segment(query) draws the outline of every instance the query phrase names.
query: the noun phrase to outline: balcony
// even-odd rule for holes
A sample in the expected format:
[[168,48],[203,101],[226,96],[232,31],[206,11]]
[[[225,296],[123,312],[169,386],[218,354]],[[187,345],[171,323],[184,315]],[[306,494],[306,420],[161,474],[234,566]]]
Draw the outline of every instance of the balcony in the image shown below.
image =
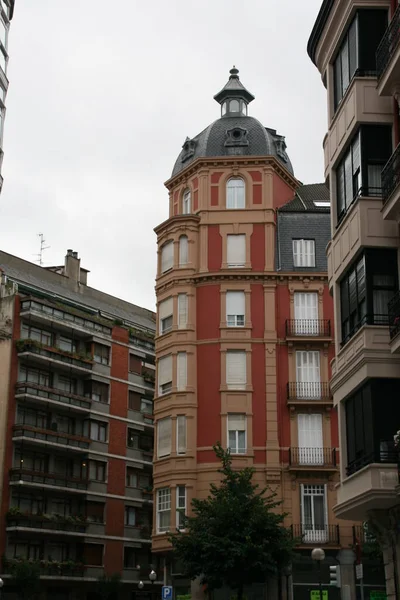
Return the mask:
[[376,58],[378,81],[377,89],[380,96],[391,96],[396,85],[400,80],[400,7],[398,7],[394,14],[392,19],[378,47],[376,54]]
[[314,524],[305,525],[301,524],[299,525],[291,525],[292,537],[299,540],[298,544],[299,546],[313,544],[339,546],[340,544],[340,531],[338,525],[324,525],[318,526]]
[[68,447],[69,450],[86,452],[88,450],[91,440],[85,437],[56,431],[52,430],[44,429],[23,424],[17,424],[13,426],[13,438],[14,442],[18,438],[40,444],[56,444],[60,446]]
[[323,382],[289,382],[287,385],[287,404],[295,406],[298,405],[331,405],[332,403],[332,396],[331,396],[329,383]]
[[336,448],[317,448],[291,447],[289,450],[289,470],[312,471],[318,471],[337,470],[337,463]]
[[83,477],[75,477],[56,472],[49,472],[35,471],[34,469],[15,467],[10,469],[9,473],[10,477],[10,483],[30,483],[39,486],[45,486],[43,485],[59,488],[70,488],[71,491],[86,490],[88,486],[88,480]]
[[286,338],[301,338],[302,340],[306,339],[312,341],[320,341],[322,339],[331,337],[331,325],[330,320],[306,319],[291,319],[286,321]]
[[388,303],[389,334],[390,336],[390,347],[392,353],[396,353],[400,352],[400,336],[398,335],[400,331],[400,292],[399,290]]
[[10,509],[7,515],[7,531],[13,531],[16,529],[28,529],[43,530],[46,534],[50,531],[58,532],[79,533],[85,533],[86,527],[86,520],[83,518],[70,516],[64,517],[54,514],[42,514],[44,515],[22,513],[15,509]]
[[16,398],[29,397],[48,403],[47,401],[53,401],[67,405],[71,409],[75,408],[89,411],[91,407],[91,402],[90,398],[81,396],[54,388],[52,388],[29,382],[18,382],[16,385]]
[[400,221],[400,143],[396,148],[389,160],[384,167],[381,174],[382,184],[382,195],[383,203],[382,214],[384,219]]
[[[73,560],[61,561],[53,561],[43,560],[33,561],[29,560],[29,564],[37,564],[40,570],[40,577],[67,578],[74,578],[78,577],[81,578],[86,575],[85,571],[86,569],[84,564]],[[2,568],[4,574],[12,575],[15,566],[22,563],[27,562],[22,559],[10,558],[3,557]]]
[[398,460],[398,452],[394,445],[394,441],[392,440],[380,441],[379,448],[369,453],[365,452],[358,458],[348,463],[346,470],[347,477],[359,471],[368,465],[374,464],[397,464]]
[[25,339],[21,339],[16,342],[17,351],[19,356],[32,356],[36,362],[56,363],[62,367],[66,367],[70,371],[92,370],[93,364],[93,360],[63,351],[59,350],[56,348],[44,346],[35,340]]

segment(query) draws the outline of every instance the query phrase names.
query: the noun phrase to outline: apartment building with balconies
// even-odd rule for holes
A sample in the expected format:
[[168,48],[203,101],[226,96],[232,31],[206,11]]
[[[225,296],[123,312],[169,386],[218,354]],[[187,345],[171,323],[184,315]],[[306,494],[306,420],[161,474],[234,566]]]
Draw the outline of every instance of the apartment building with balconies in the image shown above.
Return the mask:
[[143,581],[142,596],[150,598],[159,586],[151,584],[148,575],[156,566],[151,553],[152,506],[153,408],[155,370],[154,337],[155,315],[151,312],[87,286],[87,271],[81,268],[77,253],[68,249],[64,265],[46,269],[0,251],[0,554],[3,558],[0,573],[4,582],[3,597],[13,597],[13,568],[21,562],[32,561],[39,565],[44,598],[71,600],[89,598],[101,576],[119,574],[122,579],[121,598],[131,598],[131,592]]
[[[329,566],[341,561],[344,583],[354,585],[354,574],[347,553],[361,527],[360,521],[341,522],[334,513],[340,459],[337,420],[329,385],[334,348],[333,304],[329,294],[325,250],[330,238],[330,197],[325,184],[302,185],[295,177],[283,137],[247,114],[253,97],[239,79],[237,69],[231,69],[228,84],[214,97],[221,106],[221,117],[196,136],[185,140],[167,185],[169,196],[169,218],[155,228],[158,247],[156,356],[157,380],[155,395],[154,525],[152,542],[154,552],[168,560],[168,579],[181,594],[201,595],[195,584],[188,581],[172,557],[168,532],[180,527],[181,510],[191,511],[191,499],[207,497],[211,483],[219,482],[218,463],[211,447],[218,441],[231,452],[235,467],[253,466],[259,487],[271,486],[282,503],[282,510],[288,513],[286,524],[298,541],[296,557],[280,588],[246,589],[246,598],[255,597],[309,599],[314,589],[318,594],[318,573],[311,559],[311,550],[317,545],[323,546],[327,556],[321,573],[326,592],[329,584]],[[329,598],[337,600],[341,591],[330,587]]]
[[397,399],[400,381],[399,333],[399,198],[399,118],[398,93],[400,81],[399,8],[395,0],[354,1],[350,0],[324,0],[308,43],[308,53],[320,72],[327,91],[328,131],[324,139],[325,173],[330,190],[332,238],[327,250],[329,286],[334,298],[336,356],[332,363],[331,388],[339,416],[341,482],[334,511],[342,519],[360,519],[368,523],[382,547],[386,566],[387,595],[390,600],[400,597],[398,558],[400,550],[397,534],[397,517],[400,504],[397,467],[398,453],[393,438],[399,428],[400,411]]
[[8,39],[10,27],[10,23],[12,19],[14,11],[15,0],[0,0],[0,192],[3,182],[3,178],[1,174],[1,170],[4,153],[3,150],[3,145],[4,123],[6,112],[6,99],[9,83],[7,75],[8,63],[9,58],[8,49]]

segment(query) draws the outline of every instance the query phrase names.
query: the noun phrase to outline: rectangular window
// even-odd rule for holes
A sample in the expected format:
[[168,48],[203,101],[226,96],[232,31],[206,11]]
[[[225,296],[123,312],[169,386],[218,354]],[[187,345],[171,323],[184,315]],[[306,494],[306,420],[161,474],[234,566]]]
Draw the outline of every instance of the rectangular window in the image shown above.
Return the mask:
[[176,486],[176,528],[180,530],[184,530],[185,526],[184,520],[186,513],[186,487],[182,485]]
[[140,411],[141,401],[141,396],[138,392],[129,391],[128,406],[130,410],[133,410]]
[[57,341],[57,345],[59,349],[65,352],[71,353],[75,353],[77,350],[77,342],[75,341],[70,338],[59,335]]
[[298,460],[301,465],[324,465],[323,446],[323,438],[322,415],[318,413],[314,414],[298,414]]
[[101,344],[95,343],[94,346],[94,353],[93,357],[94,361],[100,364],[107,365],[109,365],[110,353],[110,348],[107,346]]
[[343,277],[340,284],[341,317],[342,331],[342,344],[346,343],[364,324],[379,325],[388,325],[388,303],[398,289],[397,260],[397,250],[385,249],[370,249],[365,250],[363,255],[349,268]]
[[128,526],[135,526],[136,524],[136,511],[135,507],[127,506],[125,508],[125,525]]
[[68,393],[76,394],[77,392],[77,380],[73,378],[68,377],[59,375],[57,381],[57,389],[60,390],[64,391]]
[[354,76],[370,76],[376,74],[376,51],[388,25],[387,10],[371,9],[365,10],[358,10],[345,36],[333,65],[334,77],[334,86],[335,96],[334,98],[335,110],[342,99]]
[[52,346],[52,334],[45,330],[30,326],[26,324],[22,324],[21,331],[21,338],[26,339],[30,339],[38,342],[46,346]]
[[142,365],[143,361],[142,357],[137,356],[133,354],[129,354],[129,371],[136,374],[142,374]]
[[34,383],[46,387],[51,387],[50,373],[36,369],[26,368],[28,367],[20,366],[20,375],[19,382],[27,382]]
[[161,251],[161,274],[173,268],[174,258],[174,244],[172,240],[162,246]]
[[186,428],[186,416],[182,415],[177,415],[177,439],[176,446],[177,454],[185,454],[187,449]]
[[242,414],[228,414],[228,448],[232,454],[246,454],[246,415]]
[[171,490],[168,488],[162,488],[157,491],[157,533],[167,532],[170,530],[171,520]]
[[301,484],[301,498],[302,520],[302,532],[306,543],[323,543],[327,541],[327,516],[326,489],[326,485],[315,485]]
[[188,313],[188,298],[187,294],[178,294],[178,329],[184,329],[187,327]]
[[172,424],[171,418],[167,417],[157,421],[157,454],[158,458],[170,455],[171,453]]
[[88,501],[86,504],[86,511],[87,519],[92,522],[103,523],[104,521],[104,510],[105,504],[100,502],[96,502]]
[[184,235],[179,237],[179,266],[183,266],[187,265],[188,261],[188,237]]
[[178,352],[177,357],[177,390],[182,391],[186,390],[187,384],[187,352]]
[[246,351],[228,350],[226,353],[226,382],[228,389],[235,390],[243,390],[246,386]]
[[190,214],[191,212],[191,194],[190,190],[186,190],[184,193],[183,198],[183,214]]
[[173,323],[173,298],[171,297],[161,302],[160,303],[158,308],[159,322],[159,334],[161,335],[166,333],[172,329]]
[[100,421],[91,421],[90,424],[90,439],[95,440],[93,441],[106,442],[107,440],[107,424]]
[[315,267],[315,241],[306,239],[293,239],[293,261],[294,267]]
[[245,234],[233,235],[228,234],[227,237],[227,263],[228,267],[233,268],[240,267],[244,267],[246,263],[246,238]]
[[153,401],[149,399],[145,398],[141,398],[140,405],[140,412],[144,414],[150,415],[153,414]]
[[296,389],[298,399],[319,399],[321,395],[320,368],[320,355],[319,351],[296,351]]
[[226,322],[228,327],[243,327],[245,323],[245,295],[244,291],[228,291],[226,294]]
[[124,547],[124,569],[136,569],[137,565],[136,559],[136,555],[135,553],[137,549],[136,548],[128,547]]
[[310,292],[302,293],[304,292],[294,292],[294,306],[295,328],[296,335],[317,335],[320,333],[319,329],[318,312],[318,293]]
[[90,381],[84,381],[84,390],[85,396],[90,398],[94,401],[103,403],[107,404],[109,395],[109,388],[108,384],[92,380]]
[[83,552],[82,561],[85,565],[92,566],[103,566],[103,558],[104,548],[102,544],[88,543],[83,543]]
[[137,488],[138,486],[138,476],[137,472],[134,468],[130,467],[126,467],[126,486],[129,487]]
[[161,395],[171,392],[172,388],[172,355],[168,355],[158,360],[158,394]]
[[89,460],[89,479],[93,481],[97,481],[104,482],[106,481],[106,471],[107,463],[101,461]]
[[139,449],[139,434],[133,429],[128,427],[127,432],[127,447],[135,449]]

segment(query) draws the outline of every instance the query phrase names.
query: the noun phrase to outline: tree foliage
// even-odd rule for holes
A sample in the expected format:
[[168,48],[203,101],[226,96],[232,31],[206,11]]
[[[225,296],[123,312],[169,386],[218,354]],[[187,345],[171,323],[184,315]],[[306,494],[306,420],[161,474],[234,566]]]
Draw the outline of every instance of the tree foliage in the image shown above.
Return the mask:
[[12,584],[14,584],[18,591],[19,597],[23,600],[29,600],[35,597],[40,588],[40,569],[38,564],[27,560],[19,562],[13,566],[11,574],[12,576]]
[[237,592],[238,600],[242,598],[244,586],[254,583],[263,583],[270,576],[274,576],[292,560],[294,543],[289,531],[283,527],[285,514],[277,510],[281,503],[276,500],[276,495],[267,488],[260,490],[258,485],[253,483],[254,469],[247,467],[241,470],[233,470],[231,454],[218,443],[213,449],[223,465],[218,471],[222,474],[222,480],[219,486],[211,484],[209,497],[202,500],[196,499],[192,501],[192,516],[185,518],[185,531],[171,535],[170,539],[177,559],[181,562],[186,576],[192,579],[200,577],[201,583],[206,584],[210,591],[226,585]]

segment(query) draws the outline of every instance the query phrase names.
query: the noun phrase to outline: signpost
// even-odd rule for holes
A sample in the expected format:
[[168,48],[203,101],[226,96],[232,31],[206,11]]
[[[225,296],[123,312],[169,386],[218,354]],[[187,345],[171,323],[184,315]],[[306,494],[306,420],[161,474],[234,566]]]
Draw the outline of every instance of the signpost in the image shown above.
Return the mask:
[[321,599],[320,594],[320,590],[311,590],[310,593],[310,600],[324,600],[328,600],[328,592],[327,590],[323,590],[322,593],[322,599]]
[[164,585],[163,587],[162,585],[162,600],[172,600],[173,596],[173,590],[172,586],[168,586]]

